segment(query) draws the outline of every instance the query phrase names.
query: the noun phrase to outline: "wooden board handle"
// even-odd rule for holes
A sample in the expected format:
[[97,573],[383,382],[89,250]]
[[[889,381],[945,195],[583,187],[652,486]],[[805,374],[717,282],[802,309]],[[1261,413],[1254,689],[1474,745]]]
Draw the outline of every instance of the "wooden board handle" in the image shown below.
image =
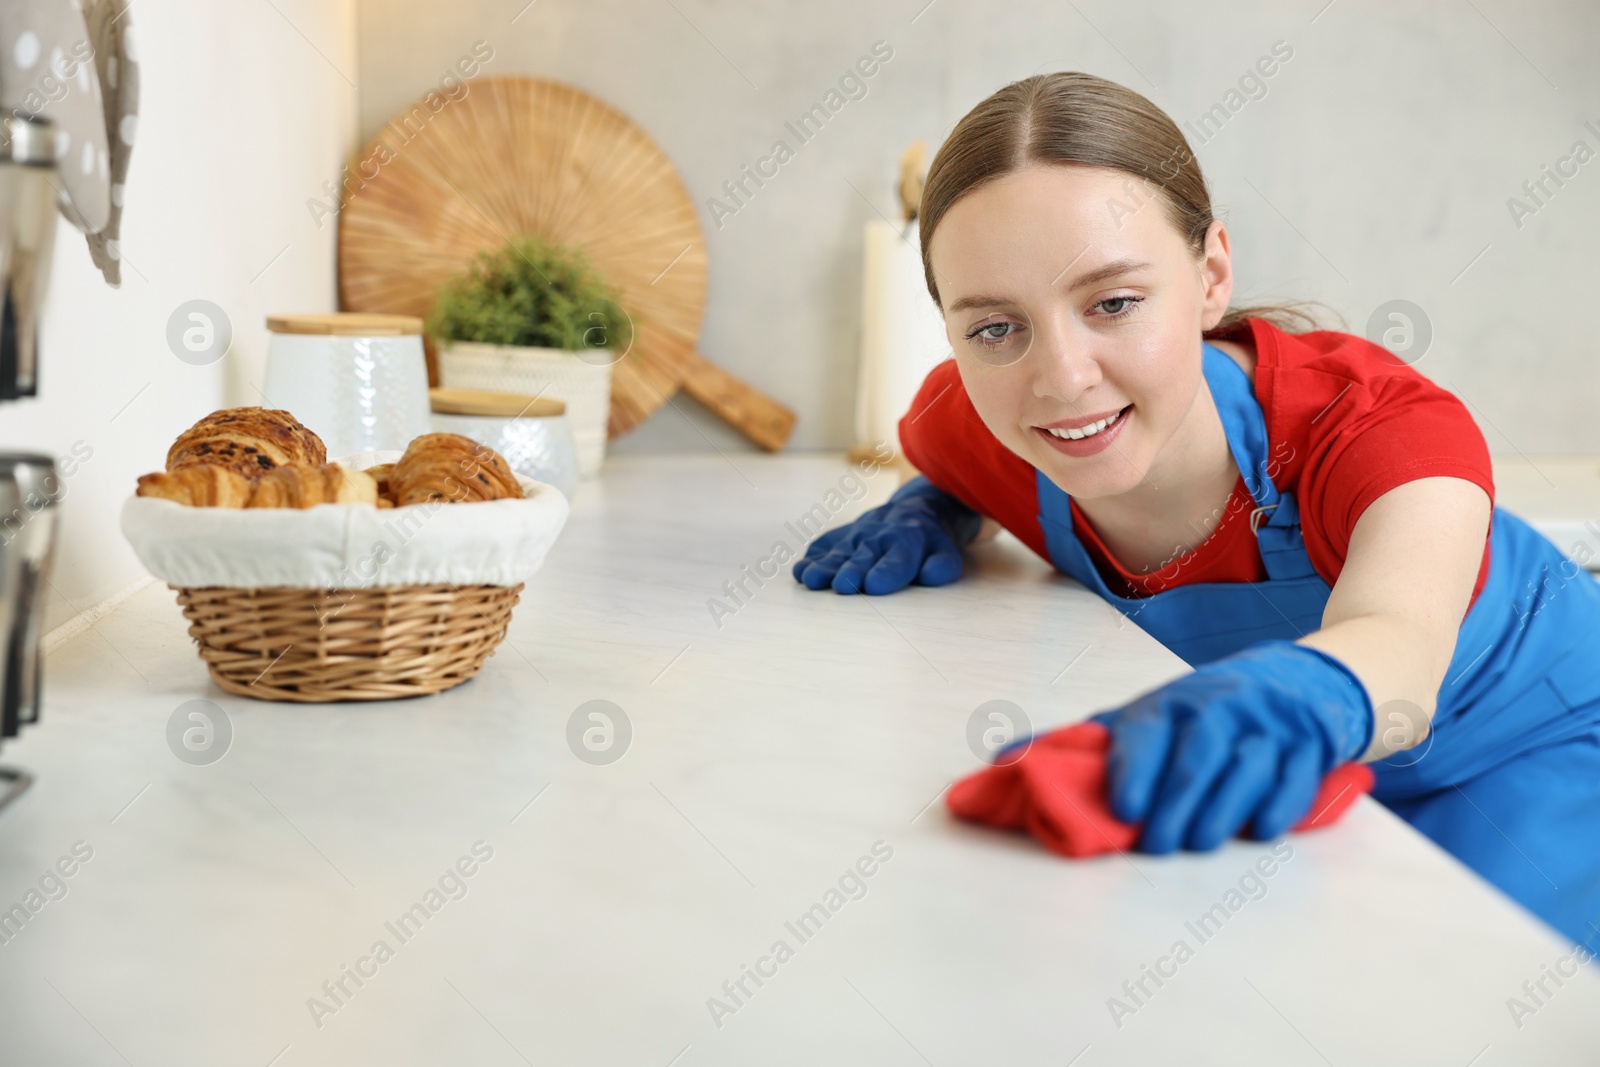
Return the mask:
[[682,384],[682,389],[766,451],[779,451],[785,446],[797,418],[793,411],[709,361],[699,353],[687,339],[664,331],[660,341],[676,348],[675,355],[683,359],[687,369]]

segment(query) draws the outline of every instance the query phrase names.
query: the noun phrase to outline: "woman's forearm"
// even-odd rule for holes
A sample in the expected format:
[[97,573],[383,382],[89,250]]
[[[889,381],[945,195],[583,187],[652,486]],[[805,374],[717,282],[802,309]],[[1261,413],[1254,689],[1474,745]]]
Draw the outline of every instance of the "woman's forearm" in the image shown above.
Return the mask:
[[1426,738],[1482,562],[1491,514],[1491,500],[1483,488],[1461,478],[1438,476],[1403,483],[1374,500],[1359,518],[1351,536],[1347,555],[1325,610],[1322,628],[1298,641],[1338,658],[1364,682],[1376,713],[1372,741],[1363,760],[1379,759],[1415,746]]

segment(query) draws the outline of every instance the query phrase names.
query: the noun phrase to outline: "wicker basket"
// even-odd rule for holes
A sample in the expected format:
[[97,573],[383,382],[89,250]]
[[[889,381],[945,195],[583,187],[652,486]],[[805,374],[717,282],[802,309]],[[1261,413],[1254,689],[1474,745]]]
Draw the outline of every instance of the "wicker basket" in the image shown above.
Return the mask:
[[229,693],[262,699],[314,703],[353,700],[375,700],[434,694],[472,678],[501,642],[524,585],[416,585],[343,589],[172,587],[214,681]]

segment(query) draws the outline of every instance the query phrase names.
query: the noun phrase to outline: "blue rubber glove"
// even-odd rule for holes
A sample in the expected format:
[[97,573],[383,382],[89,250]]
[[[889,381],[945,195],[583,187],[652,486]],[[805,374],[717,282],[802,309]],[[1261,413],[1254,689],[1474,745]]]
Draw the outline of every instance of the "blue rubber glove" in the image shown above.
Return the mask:
[[974,539],[983,521],[981,516],[919,475],[898,488],[887,503],[868,511],[849,524],[826,531],[813,540],[791,570],[796,580],[813,590],[831,586],[838,593],[851,594],[864,590],[871,596],[894,592],[915,580],[933,587],[955,581],[962,574],[962,548]]
[[1306,815],[1326,772],[1366,752],[1374,726],[1374,710],[1364,685],[1343,663],[1320,650],[1285,640],[1272,640],[1212,662],[1113,711],[1091,717],[1109,727],[1112,741],[1108,762],[1109,797],[1112,813],[1126,823],[1144,823],[1138,848],[1147,853],[1168,853],[1176,848],[1210,851],[1249,825],[1251,836],[1263,840],[1281,835]]

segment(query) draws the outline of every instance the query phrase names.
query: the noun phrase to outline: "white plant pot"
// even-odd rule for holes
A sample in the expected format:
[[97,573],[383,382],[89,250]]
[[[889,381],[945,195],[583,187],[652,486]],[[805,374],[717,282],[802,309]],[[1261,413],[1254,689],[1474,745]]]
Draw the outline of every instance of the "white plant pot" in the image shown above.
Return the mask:
[[564,400],[576,447],[579,473],[585,480],[597,476],[604,458],[608,432],[612,365],[607,350],[587,349],[582,356],[573,352],[543,348],[463,342],[451,342],[437,353],[442,387],[509,392]]

